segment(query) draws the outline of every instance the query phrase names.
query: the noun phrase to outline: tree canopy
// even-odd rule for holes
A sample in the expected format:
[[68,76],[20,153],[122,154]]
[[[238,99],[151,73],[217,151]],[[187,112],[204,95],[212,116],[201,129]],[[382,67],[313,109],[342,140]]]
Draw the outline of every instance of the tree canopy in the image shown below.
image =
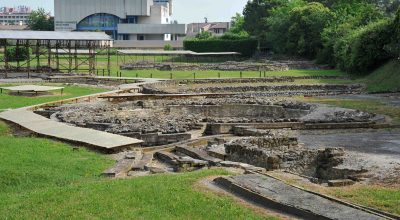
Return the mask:
[[245,32],[262,42],[264,47],[276,53],[287,55],[305,57],[321,63],[339,67],[344,70],[354,73],[365,73],[390,59],[397,58],[400,53],[400,14],[396,10],[400,5],[400,0],[253,0],[248,2],[243,11],[243,16],[237,15],[232,19],[233,27],[231,33],[238,33]]
[[31,14],[28,20],[27,24],[29,28],[29,29],[39,31],[54,31],[54,20],[50,15],[50,13],[45,11],[45,9],[41,8],[37,9],[39,10],[34,10]]

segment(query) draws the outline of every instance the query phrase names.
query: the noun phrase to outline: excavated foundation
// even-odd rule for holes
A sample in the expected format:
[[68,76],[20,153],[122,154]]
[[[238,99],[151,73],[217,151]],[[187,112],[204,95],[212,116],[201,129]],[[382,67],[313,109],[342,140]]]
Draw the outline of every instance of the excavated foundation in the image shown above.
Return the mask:
[[222,132],[216,130],[214,126],[224,123],[230,125],[227,133],[232,133],[234,125],[247,123],[274,124],[290,123],[295,124],[336,123],[351,122],[358,123],[370,123],[374,120],[375,115],[347,109],[336,108],[298,102],[252,97],[233,97],[231,98],[213,98],[170,100],[148,100],[112,103],[106,101],[94,103],[85,103],[66,105],[54,108],[37,111],[38,114],[46,115],[52,119],[82,127],[90,128],[140,139],[145,142],[142,146],[153,146],[162,145],[184,141],[192,138],[192,133],[217,134]]

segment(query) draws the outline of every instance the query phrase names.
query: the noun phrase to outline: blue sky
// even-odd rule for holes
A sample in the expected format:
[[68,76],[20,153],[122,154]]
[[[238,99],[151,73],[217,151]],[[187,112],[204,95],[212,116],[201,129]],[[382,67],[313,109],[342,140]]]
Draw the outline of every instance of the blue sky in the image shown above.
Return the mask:
[[[237,12],[242,12],[243,8],[247,1],[248,0],[174,0],[174,19],[178,20],[180,23],[203,22],[205,17],[207,17],[209,21],[227,21]],[[53,0],[0,0],[0,7],[7,6],[11,6],[26,5],[30,6],[35,9],[39,7],[42,7],[49,11],[53,11]]]

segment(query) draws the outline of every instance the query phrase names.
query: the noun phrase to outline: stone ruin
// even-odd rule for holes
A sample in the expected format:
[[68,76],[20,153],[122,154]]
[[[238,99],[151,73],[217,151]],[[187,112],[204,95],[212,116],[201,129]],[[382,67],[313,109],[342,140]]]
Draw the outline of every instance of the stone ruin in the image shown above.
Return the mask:
[[194,133],[204,135],[222,134],[219,125],[224,124],[230,128],[226,131],[230,133],[235,126],[248,123],[277,123],[290,123],[297,126],[303,126],[313,124],[352,122],[371,123],[376,119],[375,115],[353,110],[321,106],[321,105],[275,99],[269,99],[261,97],[236,96],[228,98],[216,98],[165,100],[151,100],[131,101],[119,103],[111,103],[106,101],[94,103],[84,103],[72,104],[36,111],[38,113],[55,120],[81,127],[89,128],[144,140],[143,146],[156,146],[180,142],[191,139]]
[[[322,77],[310,77],[272,77],[255,79],[257,78],[235,79],[222,79],[204,80],[200,79],[192,80],[173,80],[145,85],[143,87],[143,92],[147,94],[188,94],[205,93],[228,94],[246,94],[247,96],[274,97],[283,96],[287,97],[292,96],[321,96],[345,94],[359,94],[365,91],[365,85],[361,84],[300,84],[292,83],[297,80],[310,79],[340,79],[340,77],[332,77],[328,76]],[[276,83],[281,83],[278,85],[274,84]]]
[[131,63],[120,66],[122,70],[136,70],[157,69],[163,71],[204,71],[208,70],[231,71],[285,71],[289,70],[289,66],[284,64],[272,63],[260,63],[240,62],[236,62],[232,61],[221,63],[200,63],[196,64],[182,63],[157,63],[146,61],[141,61],[139,62]]
[[[71,104],[37,110],[36,112],[52,119],[75,126],[89,128],[139,139],[144,141],[141,154],[134,157],[121,156],[115,169],[105,173],[111,176],[122,170],[125,175],[134,176],[142,173],[183,172],[215,166],[242,168],[247,171],[283,170],[304,176],[315,182],[332,184],[350,184],[362,179],[366,170],[346,164],[349,154],[341,148],[328,148],[316,149],[303,146],[291,131],[296,130],[362,128],[373,128],[376,124],[385,120],[381,116],[360,111],[270,97],[274,92],[286,95],[329,93],[358,93],[363,87],[358,85],[297,85],[283,85],[279,88],[275,85],[264,85],[269,83],[294,82],[297,78],[283,78],[249,79],[187,80],[168,81],[145,85],[142,92],[146,94],[164,94],[165,98],[142,98],[134,97],[136,101],[106,100],[84,103]],[[167,96],[175,93],[215,93],[209,96],[185,97]],[[232,93],[227,95],[221,95],[217,93]]]
[[153,70],[155,69],[163,71],[202,71],[206,70],[229,71],[287,71],[291,69],[326,69],[326,66],[317,65],[311,62],[307,61],[269,61],[267,60],[262,62],[256,62],[248,61],[242,62],[230,61],[219,63],[182,63],[178,62],[158,63],[147,61],[141,61],[125,64],[120,66],[121,69],[126,70],[144,70],[149,69]]
[[310,149],[298,144],[297,138],[290,134],[289,130],[260,130],[243,127],[240,127],[241,133],[245,136],[252,136],[232,141],[224,145],[227,160],[246,163],[256,166],[264,168],[268,170],[284,170],[305,176],[316,182],[321,183],[329,181],[342,180],[347,180],[356,181],[360,179],[360,175],[364,174],[368,170],[353,170],[337,168],[343,163],[345,152],[343,148]]

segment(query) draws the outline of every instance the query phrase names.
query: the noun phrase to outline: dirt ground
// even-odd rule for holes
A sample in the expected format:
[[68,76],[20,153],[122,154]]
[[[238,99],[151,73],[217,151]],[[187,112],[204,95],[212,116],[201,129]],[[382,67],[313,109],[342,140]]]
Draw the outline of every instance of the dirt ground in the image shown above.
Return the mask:
[[400,129],[382,130],[367,130],[342,130],[320,131],[298,131],[299,142],[310,148],[341,147],[346,150],[346,154],[344,162],[339,168],[365,169],[369,171],[366,175],[372,183],[376,183],[388,185],[400,185]]

